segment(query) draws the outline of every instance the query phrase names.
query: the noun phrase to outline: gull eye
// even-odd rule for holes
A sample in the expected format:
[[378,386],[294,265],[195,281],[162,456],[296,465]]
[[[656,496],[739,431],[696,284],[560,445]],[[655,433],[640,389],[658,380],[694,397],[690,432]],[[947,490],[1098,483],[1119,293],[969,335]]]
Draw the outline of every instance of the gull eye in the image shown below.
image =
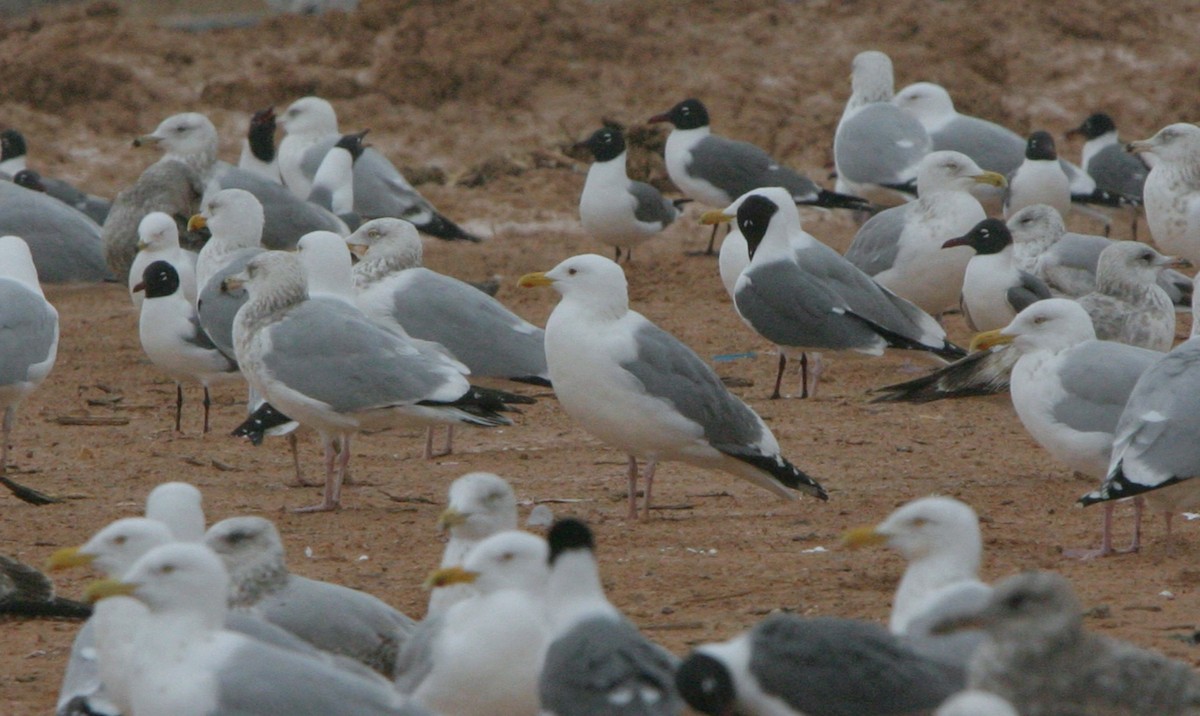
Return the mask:
[[166,564],[160,568],[159,572],[164,575],[173,573],[176,569],[175,565],[170,564]]
[[571,269],[568,269],[568,275],[574,276],[578,273],[577,269],[573,268],[569,268]]
[[1036,325],[1041,325],[1047,321],[1047,317],[1039,315],[1033,318],[1033,323]]
[[126,535],[118,535],[112,540],[114,545],[122,545],[126,543],[128,539]]
[[923,527],[929,523],[929,519],[922,517],[916,517],[911,521],[911,525],[916,528],[920,528]]

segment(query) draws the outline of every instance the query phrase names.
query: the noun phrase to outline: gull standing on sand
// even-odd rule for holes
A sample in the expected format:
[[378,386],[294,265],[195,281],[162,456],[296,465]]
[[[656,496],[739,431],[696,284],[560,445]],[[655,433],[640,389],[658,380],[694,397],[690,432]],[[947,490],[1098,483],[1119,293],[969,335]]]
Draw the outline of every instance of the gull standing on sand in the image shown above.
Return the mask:
[[789,350],[800,352],[804,384],[802,398],[815,391],[821,371],[817,354],[810,384],[806,350],[852,350],[879,356],[888,347],[928,351],[944,357],[960,357],[966,353],[946,340],[944,330],[932,317],[879,285],[843,257],[802,230],[798,213],[784,189],[769,188],[750,191],[721,212],[706,214],[705,221],[737,219],[738,234],[745,239],[750,260],[734,287],[735,307],[743,320],[762,336],[782,347],[773,398],[777,398]]
[[[354,164],[354,210],[364,220],[385,217],[403,218],[414,223],[421,232],[443,239],[479,242],[479,238],[467,232],[436,210],[404,177],[388,159],[376,150],[368,148]],[[297,196],[307,198],[310,194],[314,177],[325,155],[340,137],[336,112],[327,100],[310,96],[294,101],[277,120],[286,133],[279,147],[279,166],[285,186]]]
[[859,52],[852,62],[851,93],[836,130],[833,147],[838,191],[868,198],[878,203],[895,204],[901,199],[909,199],[916,189],[922,197],[925,193],[915,186],[921,161],[934,147],[927,131],[915,117],[893,104],[894,74],[891,60],[885,53],[877,51]]
[[939,151],[923,156],[917,174],[918,200],[882,211],[871,218],[859,229],[844,257],[883,286],[935,316],[958,306],[964,274],[972,253],[965,248],[945,250],[941,247],[946,240],[966,233],[986,216],[981,203],[969,193],[971,188],[980,184],[1002,187],[1006,182],[1001,175],[983,170],[967,156],[957,152]]
[[[1011,394],[1014,409],[1030,436],[1058,461],[1072,470],[1100,480],[1107,474],[1117,423],[1139,377],[1163,356],[1159,352],[1109,341],[1098,341],[1089,316],[1080,304],[1068,299],[1053,298],[1040,301],[1023,310],[1006,328],[981,334],[975,340],[984,347],[1008,343],[1020,354],[1011,374]],[[1082,557],[1103,556],[1113,552],[1111,541],[1112,504],[1104,513],[1102,544],[1098,552],[1076,551]],[[1140,524],[1140,508],[1135,515],[1135,523]]]
[[[448,496],[448,507],[439,515],[438,526],[450,533],[440,564],[443,568],[461,564],[471,549],[485,539],[499,532],[517,529],[518,518],[516,497],[509,483],[497,475],[485,472],[473,472],[461,476],[450,485]],[[427,617],[444,611],[455,603],[465,598],[470,592],[465,585],[449,585],[432,590],[426,614]]]
[[628,307],[627,281],[619,265],[595,254],[570,257],[548,272],[527,274],[518,281],[522,287],[553,286],[563,297],[549,318],[546,331],[546,355],[553,387],[563,410],[591,434],[628,454],[628,516],[636,520],[637,459],[646,460],[644,516],[648,518],[655,467],[660,460],[677,460],[701,467],[729,472],[785,498],[795,498],[799,490],[826,500],[827,494],[818,483],[785,459],[771,430],[755,412],[726,389],[712,369],[686,345]]
[[[784,166],[753,144],[712,134],[707,109],[698,99],[688,99],[677,104],[669,111],[650,118],[650,122],[670,122],[673,126],[664,150],[664,158],[670,179],[687,196],[710,206],[723,207],[750,190],[765,187],[780,186],[787,190],[797,204],[830,208],[869,209],[869,202],[858,197],[825,190],[807,177]],[[706,254],[713,254],[714,229]]]
[[1149,139],[1129,143],[1128,150],[1135,153],[1147,153],[1157,158],[1146,179],[1143,195],[1147,221],[1155,244],[1162,250],[1200,263],[1200,174],[1195,170],[1200,163],[1200,127],[1194,124],[1177,123],[1165,127]]
[[41,384],[53,368],[56,360],[59,337],[59,313],[45,298],[29,247],[20,237],[3,235],[0,239],[0,407],[3,411],[0,434],[0,476],[4,476],[8,468],[8,456],[18,404]]
[[581,223],[587,232],[604,243],[614,247],[614,260],[620,262],[622,247],[626,250],[627,263],[632,261],[632,249],[661,232],[681,214],[678,206],[662,196],[658,189],[643,182],[631,180],[627,173],[627,150],[623,132],[617,127],[606,127],[596,131],[586,140],[575,146],[587,147],[594,159],[588,172],[580,198],[579,208]]
[[251,259],[245,270],[224,279],[223,286],[230,290],[245,286],[249,297],[234,320],[234,340],[237,359],[251,387],[283,414],[320,432],[325,448],[325,491],[322,503],[302,511],[325,511],[337,509],[350,455],[350,437],[361,430],[399,425],[426,425],[437,422],[458,422],[486,427],[512,424],[497,411],[509,410],[495,393],[471,386],[457,368],[427,360],[409,340],[370,321],[361,311],[343,302],[310,300],[303,269],[296,256],[282,252],[267,252]]
[[206,334],[227,356],[234,357],[233,324],[237,312],[247,299],[244,292],[222,291],[221,282],[229,275],[243,270],[249,260],[265,251],[261,244],[264,216],[261,203],[249,192],[239,189],[228,189],[218,192],[206,200],[202,212],[191,217],[188,223],[189,230],[209,229],[211,236],[199,253],[195,270],[197,287],[199,292],[196,305],[199,320]]
[[1010,702],[1020,714],[1105,714],[1111,716],[1186,716],[1200,711],[1200,676],[1187,664],[1115,639],[1086,631],[1083,625],[1083,609],[1065,578],[1053,572],[1026,572],[996,583],[991,601],[975,614],[949,618],[939,628],[948,630],[963,626],[985,629],[990,636],[971,663],[968,680],[970,688],[990,692]]

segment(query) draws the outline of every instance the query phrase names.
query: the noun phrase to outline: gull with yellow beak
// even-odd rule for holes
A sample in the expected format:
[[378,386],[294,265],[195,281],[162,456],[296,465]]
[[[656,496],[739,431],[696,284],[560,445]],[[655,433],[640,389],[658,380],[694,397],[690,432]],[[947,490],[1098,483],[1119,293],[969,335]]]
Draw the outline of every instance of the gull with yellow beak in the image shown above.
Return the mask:
[[882,211],[862,225],[845,255],[848,260],[879,283],[934,316],[957,307],[965,273],[972,252],[964,247],[942,250],[945,241],[965,234],[986,217],[985,210],[969,190],[979,184],[1002,187],[1007,183],[1001,174],[984,170],[963,153],[952,151],[929,152],[920,162],[917,173],[918,200]]
[[756,413],[726,389],[712,369],[687,346],[637,312],[630,310],[625,275],[619,265],[601,256],[592,254],[570,257],[548,272],[527,274],[518,281],[522,287],[553,286],[563,297],[548,319],[546,330],[546,356],[552,383],[562,409],[591,434],[628,454],[628,518],[637,518],[638,458],[647,461],[643,517],[649,514],[655,466],[661,460],[676,460],[700,467],[729,472],[787,499],[795,499],[797,490],[827,500],[826,492],[817,482],[784,458],[773,433]]
[[[449,539],[444,550],[440,566],[444,568],[461,564],[470,550],[483,540],[499,532],[516,529],[518,520],[516,495],[509,483],[498,475],[485,472],[472,472],[461,476],[452,483],[449,489],[447,508],[439,515],[438,528],[449,532]],[[441,612],[468,596],[470,591],[460,585],[449,585],[444,588],[432,589],[426,616]]]
[[749,191],[723,211],[704,214],[704,222],[736,220],[738,230],[725,239],[741,236],[750,259],[735,283],[732,295],[738,314],[756,332],[781,347],[773,398],[778,398],[788,352],[799,353],[804,382],[801,398],[815,391],[820,373],[819,355],[809,383],[807,353],[816,350],[851,350],[879,356],[889,347],[927,351],[946,358],[962,357],[966,353],[946,340],[944,328],[922,310],[883,287],[801,228],[799,214],[786,191],[778,187]]
[[[1011,376],[1010,387],[1014,410],[1030,435],[1059,462],[1074,471],[1102,480],[1107,475],[1113,441],[1119,418],[1140,375],[1164,356],[1159,352],[1114,342],[1097,340],[1089,313],[1079,304],[1068,299],[1055,298],[1038,301],[1019,313],[1006,328],[977,335],[971,347],[983,349],[1010,343],[1019,354]],[[1081,557],[1103,556],[1112,552],[1111,535],[1112,503],[1106,503],[1102,544],[1099,551],[1076,552]],[[1135,535],[1131,550],[1139,548],[1140,504],[1135,517]]]

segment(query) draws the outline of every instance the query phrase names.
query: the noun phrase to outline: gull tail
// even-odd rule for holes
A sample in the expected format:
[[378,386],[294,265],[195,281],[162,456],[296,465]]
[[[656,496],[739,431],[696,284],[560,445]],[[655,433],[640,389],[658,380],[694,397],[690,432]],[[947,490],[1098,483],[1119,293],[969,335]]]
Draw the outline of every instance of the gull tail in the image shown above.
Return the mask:
[[1078,501],[1083,507],[1100,502],[1130,498],[1149,491],[1166,487],[1192,478],[1175,476],[1150,484],[1140,483],[1126,475],[1124,471],[1124,461],[1120,460],[1110,471],[1102,486],[1097,490],[1083,495]]
[[88,605],[55,596],[51,582],[43,573],[31,567],[4,556],[0,556],[0,583],[5,582],[11,586],[0,599],[0,614],[32,618],[52,618],[85,619],[91,615],[92,609]]
[[1143,203],[1141,198],[1113,191],[1096,188],[1090,193],[1072,193],[1071,201],[1075,203],[1114,207],[1120,207],[1141,206]]
[[1007,391],[1012,367],[1017,357],[1016,351],[1007,350],[1008,346],[999,346],[987,351],[979,351],[916,379],[873,389],[869,392],[876,394],[870,402],[896,402],[925,403],[945,399],[990,395]]
[[482,239],[466,231],[449,219],[435,211],[431,213],[429,221],[415,225],[420,232],[448,241],[466,241],[480,243]]
[[802,205],[810,205],[833,209],[844,209],[866,211],[874,211],[879,209],[869,201],[860,197],[821,189],[815,198],[796,202]]
[[916,197],[919,196],[917,188],[916,179],[914,178],[906,182],[900,183],[885,183],[879,184],[879,186]]
[[264,402],[242,423],[231,432],[231,436],[249,439],[252,445],[259,446],[270,431],[287,425],[293,422],[290,418],[279,411],[269,404]]
[[0,484],[7,488],[12,492],[14,496],[23,501],[33,505],[40,506],[62,502],[62,499],[48,495],[39,491],[20,484],[6,477],[0,475]]
[[770,487],[761,480],[761,475],[756,476],[755,482],[782,495],[787,494],[777,489],[778,485],[805,493],[823,500],[828,500],[828,493],[819,483],[780,455],[765,455],[759,452],[752,452],[743,446],[713,445],[715,449],[726,455],[770,475]]
[[856,318],[865,324],[887,342],[889,347],[930,352],[946,360],[957,360],[967,356],[967,351],[943,338],[941,345],[932,345],[907,337],[889,329],[852,311],[846,310],[845,315]]
[[530,376],[518,376],[510,377],[509,380],[516,382],[543,387],[552,387],[551,380],[542,376],[532,375]]
[[472,385],[468,391],[454,401],[435,401],[429,400],[419,401],[417,405],[439,408],[449,408],[454,410],[459,420],[482,427],[493,427],[512,424],[511,420],[499,413],[506,412],[521,412],[510,406],[514,403],[526,404],[535,402],[534,399],[506,392]]

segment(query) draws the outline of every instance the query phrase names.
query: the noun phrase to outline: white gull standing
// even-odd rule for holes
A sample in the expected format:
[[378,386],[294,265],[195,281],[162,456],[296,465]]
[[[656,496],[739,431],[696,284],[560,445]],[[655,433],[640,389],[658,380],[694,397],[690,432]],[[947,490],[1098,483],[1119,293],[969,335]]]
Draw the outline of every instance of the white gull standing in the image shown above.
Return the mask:
[[1159,249],[1200,263],[1200,225],[1196,220],[1200,202],[1200,128],[1194,124],[1177,123],[1163,128],[1150,139],[1131,142],[1128,146],[1130,152],[1150,154],[1158,159],[1148,174],[1143,193],[1146,215],[1152,237]]
[[726,389],[712,369],[685,344],[628,307],[627,282],[618,264],[595,254],[568,258],[548,272],[527,274],[519,282],[522,287],[552,286],[563,296],[547,322],[546,355],[552,383],[562,409],[591,434],[628,454],[628,516],[636,519],[637,459],[646,460],[644,514],[648,518],[655,467],[660,460],[678,460],[701,467],[729,472],[785,498],[795,498],[799,490],[826,500],[826,493],[818,483],[784,458],[772,432],[755,412]]

